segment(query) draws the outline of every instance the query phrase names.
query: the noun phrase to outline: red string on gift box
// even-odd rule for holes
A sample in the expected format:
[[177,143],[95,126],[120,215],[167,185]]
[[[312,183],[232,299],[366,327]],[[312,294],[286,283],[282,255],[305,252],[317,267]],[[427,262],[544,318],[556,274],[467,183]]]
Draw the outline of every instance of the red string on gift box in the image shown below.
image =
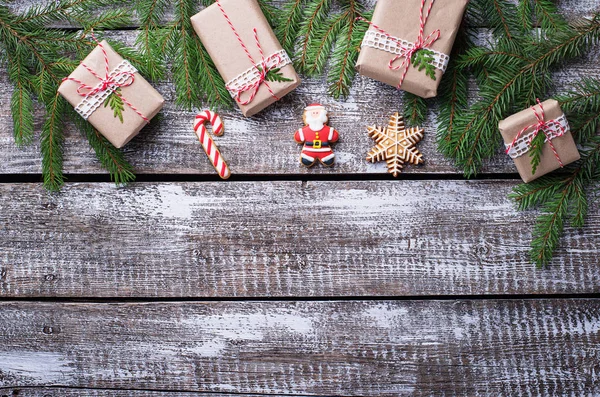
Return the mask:
[[555,125],[560,131],[556,137],[560,137],[565,135],[566,131],[559,121],[555,119],[547,121],[545,119],[545,112],[542,104],[539,99],[536,99],[539,106],[539,113],[535,106],[531,107],[532,111],[533,111],[538,122],[525,127],[518,133],[511,144],[507,146],[506,153],[508,154],[515,146],[517,142],[529,129],[534,128],[533,132],[527,146],[531,147],[533,141],[540,132],[544,133],[551,148],[562,169],[564,165],[553,143],[550,135],[548,134],[547,129],[552,126]]
[[[427,0],[422,0],[420,8],[420,24],[419,33],[416,41],[412,43],[412,46],[407,46],[399,39],[391,35],[382,28],[370,21],[362,17],[356,19],[366,22],[390,40],[397,44],[401,53],[389,61],[388,67],[392,70],[399,70],[404,68],[403,73],[398,84],[397,89],[401,88],[411,65],[413,55],[420,50],[430,48],[441,36],[441,32],[438,28],[432,32],[426,37],[424,37],[425,26],[428,20],[432,8],[434,4],[435,0],[432,0],[426,12],[424,12]],[[394,66],[395,62],[402,58],[405,58],[403,62],[398,66]]]
[[[102,83],[94,87],[86,84],[80,80],[72,77],[67,77],[62,80],[63,82],[68,80],[80,84],[77,90],[78,94],[86,98],[92,96],[110,89],[114,89],[114,93],[120,97],[122,101],[126,104],[142,118],[147,124],[151,121],[144,115],[120,93],[115,89],[131,86],[135,80],[135,74],[128,71],[120,71],[111,76],[109,66],[109,59],[106,51],[104,47],[96,38],[92,31],[91,37],[101,49],[104,57],[105,75],[104,77],[101,76],[83,62],[80,64]],[[118,78],[122,76],[126,76],[126,79],[121,83],[118,82]]]
[[[259,78],[256,82],[242,85],[241,87],[227,87],[228,90],[234,92],[236,101],[242,105],[248,105],[253,101],[259,90],[261,85],[265,84],[272,97],[279,101],[280,98],[276,96],[266,80],[267,75],[269,71],[277,67],[282,61],[282,60],[279,54],[275,54],[265,58],[263,50],[258,37],[257,29],[255,27],[253,31],[256,45],[261,55],[261,63],[256,63],[255,61],[241,37],[238,33],[227,13],[226,13],[219,0],[216,1],[216,2],[220,10],[247,56],[259,74]],[[250,97],[246,100],[242,102],[241,97],[245,92],[250,92]],[[276,60],[273,66],[269,66],[269,64],[272,60]]]

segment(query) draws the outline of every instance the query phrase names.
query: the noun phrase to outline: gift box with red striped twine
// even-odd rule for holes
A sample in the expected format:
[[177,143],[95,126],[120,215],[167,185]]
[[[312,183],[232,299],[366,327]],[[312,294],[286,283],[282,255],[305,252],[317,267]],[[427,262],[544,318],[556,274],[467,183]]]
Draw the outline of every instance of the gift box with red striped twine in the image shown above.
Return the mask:
[[138,72],[136,68],[129,62],[116,53],[106,41],[99,42],[92,36],[98,45],[69,76],[63,79],[58,91],[75,109],[82,117],[88,121],[117,148],[122,147],[138,134],[141,129],[161,110],[164,104],[164,99]]
[[[256,0],[219,0],[191,18],[192,24],[226,84],[226,87],[246,117],[252,116],[280,99],[300,85],[300,80],[293,67],[289,56],[279,43],[260,8]],[[277,79],[272,78],[272,74],[278,74]]]
[[[374,79],[424,98],[436,97],[441,79],[448,65],[453,44],[469,0],[378,0],[371,22],[361,19],[370,25],[361,44],[361,49],[356,68],[360,74]],[[429,64],[433,67],[434,79],[419,67],[414,67],[413,55],[422,50],[428,51],[430,58]]]
[[[504,139],[506,152],[514,161],[520,175],[525,182],[529,182],[578,160],[580,155],[571,133],[567,119],[557,100],[549,100],[542,102],[538,101],[537,105],[531,107],[509,117],[499,123],[499,129]],[[540,159],[540,164],[536,167],[535,174],[530,154],[532,143],[539,134],[546,136]]]

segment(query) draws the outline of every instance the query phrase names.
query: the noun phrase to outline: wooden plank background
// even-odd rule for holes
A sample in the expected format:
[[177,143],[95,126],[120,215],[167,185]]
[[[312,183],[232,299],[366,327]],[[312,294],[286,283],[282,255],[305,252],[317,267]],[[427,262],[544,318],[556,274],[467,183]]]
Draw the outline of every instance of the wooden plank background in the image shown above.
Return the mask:
[[[65,170],[71,180],[59,194],[48,194],[36,180],[41,172],[39,145],[15,150],[8,100],[12,92],[5,70],[0,74],[0,173],[0,397],[171,397],[315,395],[347,396],[600,396],[600,316],[599,203],[594,201],[585,230],[568,227],[555,260],[548,269],[538,270],[528,261],[528,247],[537,211],[517,212],[507,196],[519,182],[512,162],[500,153],[485,164],[482,179],[463,181],[459,170],[436,152],[436,103],[425,125],[426,137],[419,145],[427,164],[409,168],[398,181],[386,176],[384,164],[370,165],[363,159],[373,143],[366,135],[366,124],[386,124],[388,115],[402,108],[402,96],[391,87],[358,77],[347,101],[328,98],[324,79],[306,79],[297,91],[252,119],[244,119],[236,110],[222,113],[228,131],[218,142],[234,173],[233,181],[218,182],[190,127],[195,113],[182,111],[173,106],[174,90],[170,81],[155,84],[167,100],[163,120],[147,128],[124,149],[143,181],[119,190],[96,175],[104,173],[80,133],[69,125],[65,145]],[[317,101],[329,106],[332,125],[343,134],[335,148],[339,161],[334,169],[303,169],[297,162],[300,149],[291,139],[305,104]],[[600,51],[595,50],[554,73],[558,92],[585,76],[600,76]],[[570,21],[600,11],[600,0],[559,0],[558,5]],[[106,33],[112,38],[133,44],[136,32],[130,29]],[[9,4],[16,11],[49,0],[25,0]],[[480,27],[479,41],[488,40],[490,30]],[[38,131],[43,117],[38,107],[36,115]]]
[[596,300],[513,301],[507,300],[482,301],[330,302],[265,302],[104,304],[8,303],[1,305],[0,317],[5,325],[6,335],[0,336],[9,365],[4,367],[0,385],[10,385],[13,381],[29,387],[57,384],[68,387],[113,388],[139,390],[152,385],[153,390],[182,390],[203,392],[373,396],[429,395],[428,390],[437,395],[477,396],[556,395],[597,395],[600,391],[597,375],[600,368],[600,302]]
[[588,293],[600,292],[600,271],[597,254],[600,220],[597,204],[591,209],[587,228],[582,232],[568,228],[556,261],[548,270],[537,270],[529,261],[528,252],[535,212],[517,213],[507,198],[515,182],[491,181],[302,181],[211,183],[142,183],[120,190],[109,184],[69,184],[60,195],[42,193],[36,184],[0,185],[0,196],[12,198],[0,203],[0,213],[11,214],[12,220],[0,228],[0,254],[3,276],[0,280],[0,294],[13,297],[262,297],[302,297],[354,296]]

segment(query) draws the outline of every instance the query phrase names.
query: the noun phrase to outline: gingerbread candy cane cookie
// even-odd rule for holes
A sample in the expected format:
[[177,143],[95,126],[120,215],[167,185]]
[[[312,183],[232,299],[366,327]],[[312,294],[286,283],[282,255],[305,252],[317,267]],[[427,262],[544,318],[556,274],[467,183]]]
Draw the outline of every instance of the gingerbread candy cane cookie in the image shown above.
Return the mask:
[[208,132],[205,124],[210,122],[214,136],[222,136],[224,131],[222,120],[218,114],[209,110],[205,110],[196,116],[194,126],[194,130],[216,171],[222,179],[228,179],[231,174],[229,168],[225,162],[219,150],[210,136]]

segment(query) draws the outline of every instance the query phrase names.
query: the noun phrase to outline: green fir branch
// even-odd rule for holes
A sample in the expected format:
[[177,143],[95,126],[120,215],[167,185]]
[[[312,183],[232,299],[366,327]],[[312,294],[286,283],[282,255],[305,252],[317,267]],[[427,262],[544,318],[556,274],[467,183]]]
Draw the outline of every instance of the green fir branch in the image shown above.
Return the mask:
[[[8,7],[0,4],[0,52],[4,54],[10,79],[14,87],[11,103],[16,144],[21,145],[31,143],[34,135],[33,118],[34,114],[33,103],[36,100],[44,106],[45,112],[41,133],[42,170],[45,188],[52,191],[59,190],[64,182],[63,167],[64,116],[70,107],[56,92],[63,78],[72,72],[82,58],[97,45],[89,38],[89,32],[95,28],[118,28],[131,25],[130,14],[125,10],[118,7],[123,3],[117,0],[58,0],[43,6],[35,6],[18,15],[11,12]],[[47,26],[58,23],[73,23],[81,25],[82,30],[67,30],[55,29]]]
[[28,145],[32,143],[34,135],[33,102],[31,95],[31,83],[32,77],[24,67],[19,55],[17,52],[11,60],[9,57],[9,77],[14,86],[14,89],[11,100],[11,112],[13,120],[14,136],[16,145],[20,147]]
[[[300,38],[298,52],[296,59],[295,65],[298,70],[304,72],[309,68],[309,65],[316,65],[318,56],[314,51],[321,48],[321,42],[331,51],[334,35],[329,34],[325,37],[319,35],[323,30],[328,33],[329,29],[323,27],[327,25],[327,17],[332,5],[332,0],[312,0],[304,7],[303,18],[298,31],[298,35]],[[321,67],[314,68],[322,70],[324,63],[321,58]],[[323,42],[329,38],[328,44]]]
[[90,146],[94,151],[96,156],[102,167],[108,171],[111,179],[117,186],[123,186],[136,180],[135,179],[134,169],[126,159],[122,150],[116,148],[89,123],[85,120],[71,108],[67,108],[67,118],[77,126],[77,127],[86,138]]
[[321,24],[317,25],[313,25],[314,36],[323,38],[320,40],[313,40],[308,43],[307,49],[303,51],[297,64],[300,72],[312,77],[316,77],[322,74],[327,66],[327,62],[330,58],[332,50],[340,32],[346,21],[344,14],[336,14],[329,17]]
[[581,144],[588,140],[596,134],[600,125],[600,79],[583,78],[580,82],[576,83],[570,91],[556,97],[568,118],[572,133],[577,142]]
[[218,72],[212,60],[201,43],[199,39],[195,40],[196,49],[198,56],[198,63],[199,73],[197,77],[199,86],[201,87],[204,98],[210,107],[232,108],[232,99],[226,87],[225,83]]
[[437,80],[436,73],[436,68],[434,64],[435,59],[434,56],[434,51],[426,49],[421,49],[413,54],[411,61],[412,66],[416,68],[420,71],[425,70],[425,74],[433,80]]
[[[265,78],[267,81],[276,82],[290,82],[294,79],[286,78],[281,71],[281,68],[275,68],[267,71]],[[259,71],[263,71],[261,67],[258,67]]]
[[508,0],[474,0],[469,3],[467,15],[472,26],[487,26],[491,27],[493,33],[496,38],[505,42],[505,44],[522,37],[527,31],[524,26],[524,23],[517,7],[514,3]]
[[197,57],[194,57],[196,48],[195,39],[195,34],[192,28],[190,19],[195,13],[193,2],[186,0],[177,0],[175,3],[175,20],[171,23],[174,27],[173,33],[169,39],[169,49],[172,55],[173,65],[173,79],[176,89],[176,103],[184,109],[191,110],[194,106],[200,102],[202,94],[199,90],[195,80],[199,69],[197,65]]
[[303,7],[306,0],[291,0],[283,5],[282,11],[278,19],[275,30],[275,33],[284,49],[290,54],[294,54],[294,48],[303,15]]
[[282,14],[281,10],[277,7],[273,6],[269,0],[258,0],[259,5],[263,13],[269,24],[272,28],[276,28],[281,14]]
[[[568,23],[559,12],[555,2],[551,0],[533,0],[536,22],[542,29],[550,31],[559,31],[568,28]],[[523,2],[527,2],[527,0],[520,0]]]
[[[201,107],[204,101],[211,107],[220,107],[229,108],[232,104],[232,100],[226,89],[224,82],[192,27],[190,19],[196,12],[196,2],[192,0],[177,0],[176,5],[175,19],[169,23],[165,29],[161,29],[157,45],[161,52],[165,54],[167,59],[172,65],[173,81],[176,88],[175,102],[179,107],[190,110],[195,107]],[[205,6],[212,4],[213,0],[202,0]]]
[[428,101],[416,95],[407,92],[403,92],[404,100],[403,102],[404,106],[404,120],[406,120],[408,124],[415,125],[422,125],[426,120],[428,112]]
[[170,2],[166,0],[136,0],[136,12],[140,21],[140,26],[139,33],[136,39],[136,45],[144,62],[145,76],[154,82],[164,78],[166,69],[164,63],[166,56],[165,52],[161,50],[160,42],[163,30],[162,24],[165,17],[165,13]]
[[59,191],[64,183],[63,168],[63,114],[66,109],[66,103],[62,97],[57,93],[53,99],[46,104],[46,117],[42,128],[41,139],[42,166],[44,185],[49,191]]
[[575,58],[597,41],[600,36],[600,22],[594,19],[582,27],[573,28],[557,33],[551,37],[544,37],[528,44],[524,41],[515,55],[515,47],[501,44],[487,51],[480,48],[471,49],[465,57],[476,61],[463,62],[463,66],[478,67],[485,67],[489,74],[488,83],[481,86],[479,94],[481,99],[455,119],[455,129],[447,141],[441,141],[440,150],[464,170],[466,176],[470,177],[476,175],[484,159],[494,156],[500,144],[497,134],[498,122],[515,110],[525,108],[534,104],[536,98],[543,98],[552,84],[551,73],[554,67],[562,64],[567,60]]
[[104,108],[109,107],[113,112],[114,118],[118,118],[122,124],[124,123],[123,114],[125,107],[121,94],[121,90],[122,89],[118,88],[107,97],[104,103]]
[[468,90],[470,74],[468,68],[459,66],[458,62],[474,45],[471,37],[472,33],[464,26],[459,31],[452,51],[449,64],[443,79],[441,80],[439,88],[439,97],[440,109],[438,117],[437,140],[439,148],[449,144],[452,138],[455,127],[456,117],[468,108]]
[[530,147],[528,154],[531,159],[532,170],[532,174],[535,175],[538,167],[541,161],[543,150],[545,145],[546,135],[540,131],[534,138],[531,142]]
[[338,33],[332,56],[330,61],[331,65],[327,79],[329,86],[328,92],[336,99],[348,96],[353,81],[355,76],[355,65],[358,58],[361,43],[365,33],[369,25],[356,18],[363,17],[361,18],[370,19],[361,3],[357,0],[344,0],[342,15],[345,22]]
[[587,195],[600,181],[600,171],[598,165],[600,161],[600,136],[593,136],[582,149],[582,160],[573,167],[569,168],[570,173],[567,177],[558,175],[544,177],[531,183],[518,186],[510,197],[516,202],[520,210],[541,207],[542,215],[539,216],[533,231],[533,240],[531,246],[531,259],[537,266],[541,267],[549,264],[559,245],[560,238],[564,232],[564,225],[570,221],[573,227],[580,228],[584,226],[589,204]]

